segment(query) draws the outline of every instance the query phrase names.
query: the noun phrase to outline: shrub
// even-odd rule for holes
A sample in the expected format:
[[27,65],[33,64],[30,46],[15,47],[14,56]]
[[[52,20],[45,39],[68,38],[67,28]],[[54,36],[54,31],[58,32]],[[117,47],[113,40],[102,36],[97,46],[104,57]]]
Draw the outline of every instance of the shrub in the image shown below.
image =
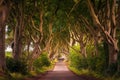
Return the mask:
[[42,53],[44,54],[41,54],[39,58],[37,58],[33,63],[33,67],[34,65],[35,70],[40,71],[38,70],[45,66],[46,67],[50,66],[51,63],[46,53]]
[[43,66],[41,61],[41,57],[40,57],[33,62],[33,66],[36,68],[42,68],[42,66]]
[[47,55],[47,53],[46,55],[45,53],[41,55],[41,61],[44,67],[45,66],[47,67],[50,66],[50,64],[51,64],[49,59]]
[[[108,64],[108,62],[107,63],[108,60],[107,57],[108,55],[107,55],[107,52],[104,50],[104,47],[103,44],[99,44],[99,46],[98,46],[98,51],[99,53],[98,52],[96,56],[91,56],[92,55],[88,56],[88,65],[89,65],[89,69],[90,69],[99,73],[103,74],[107,68],[108,65],[107,64]],[[106,49],[106,50],[108,50]]]
[[[70,49],[69,61],[70,59],[70,66],[71,66],[79,70],[82,69],[87,69],[87,68],[94,71],[101,73],[105,72],[105,71],[107,67],[107,59],[106,58],[108,55],[107,56],[105,52],[102,44],[101,43],[98,47],[99,49],[99,53],[95,56],[94,57],[91,53],[93,52],[94,48],[93,46],[89,47],[88,45],[87,48],[87,56],[88,54],[87,58],[84,58],[80,53],[75,51],[76,50]],[[77,50],[78,52],[79,50],[80,49],[78,45],[77,46],[73,46],[73,48]]]
[[25,61],[19,60],[14,60],[13,58],[7,57],[6,60],[6,65],[8,70],[13,73],[16,72],[16,73],[27,74],[28,70],[27,72],[28,68],[27,70],[27,65]]
[[[75,50],[71,49],[70,50],[69,58],[70,62],[70,66],[75,68],[79,69],[79,70],[83,68],[86,69],[88,67],[87,60],[88,59],[83,58],[83,57],[79,52],[78,54]],[[73,46],[73,47],[79,51],[79,46]]]

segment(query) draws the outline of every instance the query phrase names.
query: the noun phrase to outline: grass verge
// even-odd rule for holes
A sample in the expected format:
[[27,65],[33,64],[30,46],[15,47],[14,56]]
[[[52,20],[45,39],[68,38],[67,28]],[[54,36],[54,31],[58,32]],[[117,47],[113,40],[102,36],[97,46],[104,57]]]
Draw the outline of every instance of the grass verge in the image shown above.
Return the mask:
[[104,76],[93,71],[91,71],[88,69],[83,69],[79,70],[69,66],[68,67],[71,71],[79,76],[83,75],[86,76],[90,76],[96,78],[98,80],[120,80],[120,77],[112,76]]
[[4,76],[0,76],[0,80],[24,80],[25,78],[37,76],[39,74],[44,74],[48,71],[52,70],[54,67],[54,65],[52,65],[48,67],[43,67],[37,71],[32,71],[25,75],[23,75],[19,73],[10,73],[10,78],[9,76],[5,76],[4,78]]
[[83,69],[79,70],[73,67],[68,66],[69,69],[74,73],[79,76],[84,76],[93,78],[97,78],[95,79],[97,80],[100,79],[98,80],[103,80],[103,77],[100,75],[94,72],[87,69]]

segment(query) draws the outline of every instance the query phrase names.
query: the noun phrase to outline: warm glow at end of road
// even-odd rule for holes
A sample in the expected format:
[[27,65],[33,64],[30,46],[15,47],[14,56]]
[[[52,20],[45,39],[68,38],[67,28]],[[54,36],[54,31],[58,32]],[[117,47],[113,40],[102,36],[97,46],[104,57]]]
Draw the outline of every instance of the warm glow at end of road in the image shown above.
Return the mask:
[[[60,65],[56,66],[55,67],[53,71],[69,71],[67,67],[65,66],[58,66]],[[58,64],[62,64],[64,63],[60,63]]]

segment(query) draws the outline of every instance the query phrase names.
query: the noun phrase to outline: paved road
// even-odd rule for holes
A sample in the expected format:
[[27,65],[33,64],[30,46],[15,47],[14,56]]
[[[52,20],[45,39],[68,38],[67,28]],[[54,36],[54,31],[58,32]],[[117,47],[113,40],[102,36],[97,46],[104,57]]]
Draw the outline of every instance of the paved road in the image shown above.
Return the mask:
[[42,80],[83,80],[83,79],[77,76],[70,71],[68,69],[63,62],[58,62],[60,63],[56,63],[54,70],[50,72],[48,72],[48,74],[44,76],[41,76],[43,77],[38,80]]

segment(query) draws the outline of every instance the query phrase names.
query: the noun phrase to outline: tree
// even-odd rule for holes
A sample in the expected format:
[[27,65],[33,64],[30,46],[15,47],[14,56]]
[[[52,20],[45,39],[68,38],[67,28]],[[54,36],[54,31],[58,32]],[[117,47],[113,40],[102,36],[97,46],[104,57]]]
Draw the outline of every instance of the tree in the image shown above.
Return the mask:
[[0,71],[4,71],[6,67],[5,58],[5,30],[6,22],[8,14],[8,6],[7,5],[3,5],[1,0],[0,3]]
[[77,42],[80,46],[80,52],[84,58],[87,58],[86,48],[89,41],[90,43],[92,39],[92,36],[90,41],[89,35],[90,37],[89,33],[87,33],[85,29],[81,29],[81,28],[85,28],[81,26],[79,22],[76,24],[75,24],[74,28],[71,28],[71,37],[74,45],[74,42]]
[[[101,33],[101,35],[107,43],[108,44],[109,52],[109,67],[112,65],[116,65],[117,61],[118,54],[119,50],[118,45],[118,41],[116,37],[117,36],[116,29],[117,31],[116,21],[116,17],[115,19],[116,15],[115,11],[116,5],[116,0],[111,0],[113,1],[108,0],[104,1],[106,2],[106,7],[105,5],[106,10],[105,8],[104,13],[101,11],[101,14],[97,14],[95,10],[95,7],[93,7],[94,2],[92,2],[89,0],[87,0],[87,4],[90,12],[91,18],[92,16],[93,23],[98,29]],[[101,17],[99,16],[104,14],[106,16],[100,18],[102,18],[102,21],[101,21],[99,17]],[[105,22],[102,22],[103,20]],[[117,70],[117,67],[116,68]]]

